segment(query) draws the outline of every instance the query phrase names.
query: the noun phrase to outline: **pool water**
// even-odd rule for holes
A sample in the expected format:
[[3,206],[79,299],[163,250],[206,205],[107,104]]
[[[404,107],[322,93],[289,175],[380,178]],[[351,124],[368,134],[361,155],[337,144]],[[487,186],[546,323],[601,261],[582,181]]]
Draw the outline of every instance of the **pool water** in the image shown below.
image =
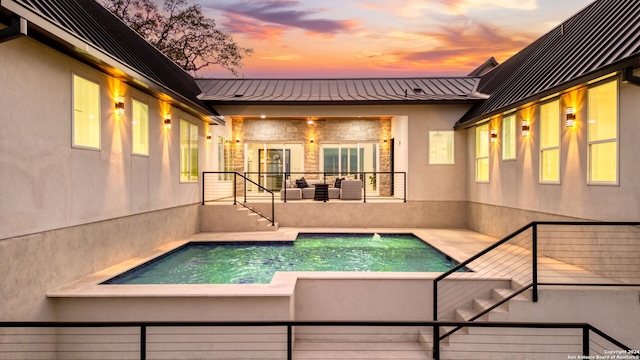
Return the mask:
[[446,272],[458,264],[428,244],[411,234],[299,234],[295,242],[263,242],[189,243],[171,252],[105,282],[104,284],[268,284],[276,271],[341,271],[364,272]]

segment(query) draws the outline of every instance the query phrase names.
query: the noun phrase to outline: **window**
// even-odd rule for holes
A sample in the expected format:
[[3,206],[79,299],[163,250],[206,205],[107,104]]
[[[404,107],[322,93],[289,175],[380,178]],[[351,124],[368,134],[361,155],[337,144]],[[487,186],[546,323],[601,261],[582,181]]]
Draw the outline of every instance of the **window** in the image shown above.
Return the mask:
[[429,131],[429,164],[454,164],[454,131]]
[[149,153],[148,130],[149,115],[148,112],[148,105],[142,103],[134,100],[132,102],[132,127],[133,149],[133,154],[148,155]]
[[515,115],[510,115],[504,117],[502,121],[502,159],[507,160],[516,159],[516,130]]
[[[217,144],[218,150],[218,171],[223,172],[233,172],[233,165],[231,159],[231,151],[230,140],[225,139],[224,137],[218,136],[218,140]],[[233,180],[233,174],[220,174],[220,180]]]
[[540,110],[540,181],[543,183],[559,183],[560,179],[560,151],[559,147],[560,139],[560,114],[559,101],[557,100],[541,105]]
[[600,183],[607,184],[616,184],[618,178],[617,174],[618,170],[617,139],[618,127],[617,104],[617,82],[613,81],[605,84],[593,87],[588,90],[588,123],[589,183],[594,184]]
[[181,175],[180,180],[186,182],[194,182],[198,181],[198,127],[185,120],[180,120],[180,163]]
[[73,74],[73,147],[100,148],[100,90],[99,85]]
[[489,182],[489,125],[485,124],[476,128],[476,182]]

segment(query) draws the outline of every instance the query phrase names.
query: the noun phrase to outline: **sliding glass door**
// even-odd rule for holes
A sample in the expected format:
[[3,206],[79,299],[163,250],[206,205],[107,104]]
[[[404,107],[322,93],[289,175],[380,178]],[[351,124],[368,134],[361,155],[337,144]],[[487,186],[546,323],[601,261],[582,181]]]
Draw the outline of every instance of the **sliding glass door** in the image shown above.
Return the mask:
[[299,172],[303,171],[303,144],[299,143],[245,143],[245,168],[246,176],[256,183],[272,191],[278,191],[282,188],[282,184],[284,172]]
[[[378,143],[322,143],[321,147],[320,162],[321,160],[320,169],[329,175],[342,176],[347,176],[352,175],[357,178],[362,180],[367,187],[368,192],[377,193],[376,176],[379,161],[378,156],[379,152]],[[363,177],[362,173],[365,173]]]

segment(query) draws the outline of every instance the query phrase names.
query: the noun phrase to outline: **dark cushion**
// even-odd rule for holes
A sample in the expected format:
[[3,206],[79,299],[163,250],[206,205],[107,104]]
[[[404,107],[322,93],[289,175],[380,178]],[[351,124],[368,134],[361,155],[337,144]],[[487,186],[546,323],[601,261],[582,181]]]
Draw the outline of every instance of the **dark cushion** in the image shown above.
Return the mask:
[[296,186],[299,188],[305,188],[309,187],[303,176],[301,179],[297,179],[296,182]]
[[346,179],[344,178],[336,178],[335,182],[334,183],[334,187],[336,188],[340,188],[341,186],[341,182]]

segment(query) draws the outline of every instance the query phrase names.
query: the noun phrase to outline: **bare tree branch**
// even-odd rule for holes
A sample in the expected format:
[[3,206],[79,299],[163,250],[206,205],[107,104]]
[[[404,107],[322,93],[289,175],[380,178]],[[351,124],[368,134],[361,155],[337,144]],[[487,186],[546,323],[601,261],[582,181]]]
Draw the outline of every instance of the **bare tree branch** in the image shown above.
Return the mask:
[[191,73],[195,76],[198,70],[213,65],[221,66],[235,76],[241,76],[238,70],[242,65],[242,59],[253,54],[253,50],[241,47],[236,43],[231,36],[216,29],[215,21],[204,16],[199,4],[189,5],[187,0],[164,0],[162,12],[152,0],[96,0],[168,57],[184,70]]

